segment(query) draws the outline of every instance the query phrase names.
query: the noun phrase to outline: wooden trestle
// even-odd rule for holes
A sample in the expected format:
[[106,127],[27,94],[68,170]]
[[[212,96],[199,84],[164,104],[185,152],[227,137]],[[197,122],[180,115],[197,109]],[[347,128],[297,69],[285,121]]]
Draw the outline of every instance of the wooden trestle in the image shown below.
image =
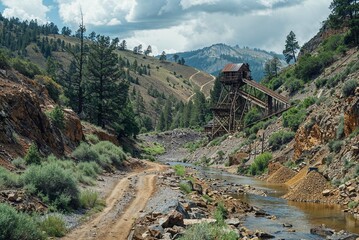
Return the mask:
[[281,113],[290,107],[289,99],[258,83],[252,80],[251,79],[249,65],[247,64],[227,64],[223,70],[221,71],[220,80],[223,86],[219,100],[215,107],[212,108],[213,116],[213,120],[211,130],[211,137],[213,138],[228,133],[232,133],[239,130],[244,127],[243,122],[244,115],[253,107],[256,106],[262,109],[262,117],[267,118]]

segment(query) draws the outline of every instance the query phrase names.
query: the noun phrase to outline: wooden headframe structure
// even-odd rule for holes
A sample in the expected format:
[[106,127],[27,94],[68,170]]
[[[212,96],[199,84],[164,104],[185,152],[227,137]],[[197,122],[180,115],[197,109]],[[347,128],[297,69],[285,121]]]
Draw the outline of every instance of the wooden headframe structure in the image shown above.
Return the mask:
[[281,113],[290,107],[289,99],[258,83],[252,80],[248,63],[240,63],[238,64],[227,64],[220,73],[220,81],[222,85],[222,91],[218,102],[215,107],[212,108],[213,116],[213,121],[211,125],[211,137],[213,138],[228,133],[232,133],[239,130],[243,127],[243,122],[244,116],[252,107],[256,106],[262,109],[262,118],[267,118]]

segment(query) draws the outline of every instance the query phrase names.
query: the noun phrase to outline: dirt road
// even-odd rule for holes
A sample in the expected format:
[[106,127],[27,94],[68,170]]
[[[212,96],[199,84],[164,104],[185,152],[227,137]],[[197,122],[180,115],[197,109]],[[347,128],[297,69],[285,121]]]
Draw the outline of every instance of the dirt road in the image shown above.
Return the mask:
[[[136,218],[140,215],[141,211],[145,208],[147,202],[156,190],[156,179],[158,171],[162,171],[167,167],[156,163],[148,162],[149,168],[145,170],[137,170],[119,181],[106,199],[106,208],[91,220],[87,222],[75,229],[65,237],[62,239],[67,240],[75,240],[99,239],[112,240],[117,239],[119,240],[126,239]],[[128,202],[122,200],[130,195],[132,195]]]
[[[200,89],[201,92],[203,92],[203,88],[207,85],[214,81],[215,81],[216,77],[215,78],[212,74],[211,76],[212,78],[213,79],[204,84],[200,86],[199,86],[196,84]],[[198,69],[197,72],[190,76],[189,81],[190,83],[193,82],[192,80],[194,76],[200,73],[200,72]],[[191,98],[195,96],[195,93],[192,94],[192,95],[187,98],[187,102],[190,101]]]

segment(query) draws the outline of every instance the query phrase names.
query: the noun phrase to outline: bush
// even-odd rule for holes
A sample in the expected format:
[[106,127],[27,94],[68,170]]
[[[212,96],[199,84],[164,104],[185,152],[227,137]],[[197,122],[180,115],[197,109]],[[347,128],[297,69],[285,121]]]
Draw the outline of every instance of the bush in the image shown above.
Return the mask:
[[20,187],[21,185],[21,183],[19,181],[19,176],[16,174],[9,171],[4,168],[0,167],[0,190],[3,189],[9,188]]
[[301,123],[305,120],[306,116],[306,110],[304,109],[299,109],[296,107],[297,108],[292,108],[285,112],[282,116],[283,126],[285,127],[289,127],[292,131],[296,131]]
[[36,75],[35,77],[35,81],[36,81],[40,84],[45,86],[48,92],[50,97],[56,102],[58,102],[61,94],[62,94],[63,90],[61,86],[52,79],[51,77],[47,76],[40,75]]
[[54,162],[50,162],[42,165],[34,165],[29,167],[24,173],[21,177],[23,184],[26,185],[26,189],[31,193],[37,194],[39,196],[46,202],[52,204],[55,208],[63,210],[69,210],[78,206],[78,202],[79,192],[76,181],[71,171],[63,169],[58,163]]
[[12,161],[12,163],[13,165],[18,168],[24,168],[26,167],[26,163],[24,159],[20,157],[16,158]]
[[72,156],[79,161],[90,162],[92,161],[95,162],[99,163],[99,154],[87,144],[86,143],[82,143],[72,152]]
[[101,172],[101,169],[99,165],[95,162],[80,162],[77,166],[77,167],[80,171],[82,175],[93,178],[96,178],[98,174],[102,173]]
[[262,116],[262,115],[258,109],[256,108],[252,108],[244,117],[244,125],[247,126],[248,126],[260,120]]
[[289,91],[290,95],[294,94],[294,93],[303,88],[304,84],[303,81],[300,80],[295,78],[291,78],[287,80],[285,84],[286,89]]
[[192,226],[186,230],[182,237],[179,238],[179,240],[210,240],[214,239],[229,240],[235,240],[239,239],[237,234],[235,232],[228,229],[222,226],[220,226],[216,224],[204,223],[200,223],[202,224],[196,224]]
[[6,204],[0,203],[0,239],[13,240],[17,240],[21,239],[26,240],[33,240],[46,239],[39,230],[38,230],[34,220],[29,216],[24,213],[18,213],[15,209],[10,206]]
[[328,81],[328,79],[324,78],[319,78],[321,79],[317,79],[315,83],[317,89],[324,87],[327,83]]
[[86,141],[90,142],[92,144],[96,144],[100,142],[100,141],[97,135],[93,134],[87,134],[89,135],[85,135]]
[[0,51],[0,69],[5,69],[5,70],[10,68],[10,65],[7,57],[6,57],[4,52],[2,51]]
[[342,116],[339,121],[338,127],[336,133],[336,138],[338,139],[342,139],[344,136],[344,119]]
[[186,171],[184,166],[182,165],[176,165],[174,166],[173,167],[174,171],[175,170],[176,175],[180,176],[184,176]]
[[50,111],[48,115],[51,121],[54,125],[60,129],[64,129],[65,127],[65,121],[63,109],[59,106],[58,105],[51,111]]
[[24,159],[27,165],[34,164],[40,164],[42,159],[41,158],[40,154],[39,154],[37,146],[35,144],[31,144],[26,155],[25,155]]
[[40,222],[39,227],[41,231],[45,232],[47,236],[52,237],[61,237],[65,236],[67,230],[66,227],[64,220],[59,216],[53,215],[49,215],[51,216],[47,216],[42,222]]
[[284,144],[289,142],[294,138],[295,134],[294,132],[290,132],[282,130],[272,134],[269,139],[269,146],[271,146],[272,150],[276,150],[278,149]]
[[216,219],[218,225],[223,226],[225,224],[224,219],[226,219],[228,214],[228,212],[223,203],[221,202],[219,202],[217,206],[214,214],[214,218]]
[[180,190],[181,190],[188,194],[192,192],[191,186],[189,184],[185,183],[181,183],[179,184]]
[[165,147],[160,144],[156,142],[151,146],[146,147],[142,150],[148,155],[154,156],[162,154],[165,152]]
[[12,58],[12,64],[13,68],[22,74],[32,79],[33,79],[35,75],[40,75],[41,73],[41,71],[38,66],[29,61],[22,59],[18,58],[14,58],[13,60]]
[[107,167],[112,164],[118,166],[127,158],[126,155],[121,148],[112,143],[108,141],[102,141],[92,146],[92,149],[96,152],[97,152],[99,156],[99,160],[98,164],[103,167]]
[[254,161],[251,165],[249,169],[249,173],[252,175],[257,175],[261,174],[265,171],[268,166],[269,160],[272,159],[272,155],[270,153],[266,152],[264,152],[264,153],[257,156]]
[[352,209],[355,208],[359,205],[359,202],[353,201],[352,201],[348,203],[348,208]]
[[334,152],[337,153],[341,150],[343,143],[343,142],[339,140],[336,140],[329,142],[328,145],[330,152]]
[[80,199],[79,197],[81,207],[86,209],[90,209],[103,205],[102,201],[100,200],[98,192],[97,192],[90,190],[85,190],[80,193]]
[[359,86],[357,81],[355,80],[350,80],[346,82],[345,82],[342,89],[342,94],[343,92],[344,97],[348,97],[355,94],[355,89]]

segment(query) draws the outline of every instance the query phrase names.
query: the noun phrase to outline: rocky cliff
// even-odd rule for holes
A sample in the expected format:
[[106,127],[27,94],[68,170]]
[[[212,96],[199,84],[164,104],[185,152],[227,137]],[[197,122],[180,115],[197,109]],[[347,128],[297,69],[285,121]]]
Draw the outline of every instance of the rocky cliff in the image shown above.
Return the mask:
[[70,151],[79,144],[80,141],[84,139],[81,123],[79,118],[71,109],[64,109],[65,126],[62,130],[56,127],[50,120],[46,113],[52,110],[55,104],[49,96],[45,87],[30,79],[12,70],[2,71],[0,78],[0,165],[4,166],[8,168],[12,168],[12,160],[19,156],[24,156],[32,143],[36,144],[41,154],[46,155],[53,154],[60,156]]

